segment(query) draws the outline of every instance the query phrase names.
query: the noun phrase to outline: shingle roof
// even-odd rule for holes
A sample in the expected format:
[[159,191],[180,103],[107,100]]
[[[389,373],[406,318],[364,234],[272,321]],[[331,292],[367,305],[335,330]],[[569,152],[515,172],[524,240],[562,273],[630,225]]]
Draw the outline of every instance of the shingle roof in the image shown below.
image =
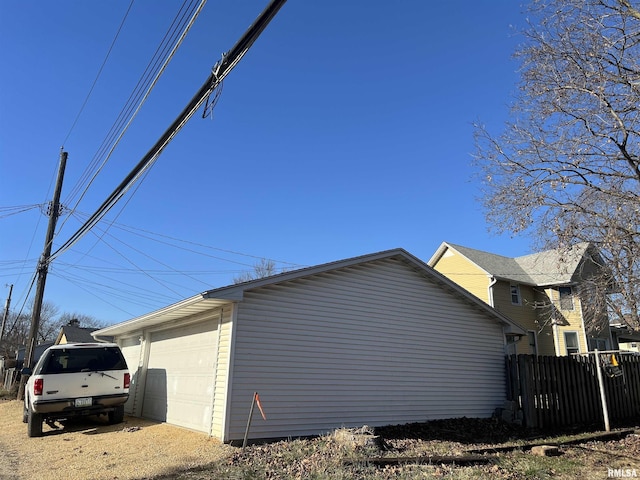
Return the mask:
[[574,245],[567,249],[555,249],[520,257],[515,259],[522,268],[527,271],[534,280],[536,284],[541,286],[546,285],[568,284],[574,281],[574,276],[578,270],[581,262],[584,258],[590,244],[585,242]]
[[555,249],[513,258],[506,257],[449,243],[445,244],[454,249],[491,275],[500,278],[538,286],[570,284],[590,244],[586,243],[577,244],[567,249]]
[[60,333],[59,338],[62,338],[62,334],[66,339],[67,343],[89,343],[96,341],[90,333],[98,329],[96,328],[90,328],[78,327],[70,325],[66,325],[62,327],[61,335]]

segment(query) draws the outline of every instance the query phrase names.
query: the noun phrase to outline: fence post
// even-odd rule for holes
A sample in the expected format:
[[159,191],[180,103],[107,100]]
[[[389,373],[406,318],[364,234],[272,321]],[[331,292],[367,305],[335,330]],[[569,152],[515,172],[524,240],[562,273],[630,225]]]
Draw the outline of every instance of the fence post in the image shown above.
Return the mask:
[[257,392],[254,392],[248,418],[242,447],[243,449],[247,446],[248,436],[252,419],[253,414],[256,401],[256,398]]
[[600,359],[598,349],[595,349],[594,352],[595,356],[596,368],[598,382],[602,407],[604,418],[605,431],[610,433],[610,428],[606,395],[600,362]]

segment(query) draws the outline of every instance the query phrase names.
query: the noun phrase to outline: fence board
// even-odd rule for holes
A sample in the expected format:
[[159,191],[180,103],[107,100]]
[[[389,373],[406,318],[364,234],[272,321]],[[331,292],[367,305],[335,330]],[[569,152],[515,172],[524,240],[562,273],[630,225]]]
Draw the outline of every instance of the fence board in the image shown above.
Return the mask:
[[[604,421],[596,370],[596,361],[604,362],[609,360],[604,355],[597,359],[594,354],[588,356],[560,357],[547,357],[528,355],[514,355],[506,358],[506,364],[508,399],[521,408],[524,426],[541,429],[572,425],[589,425]],[[629,355],[615,355],[623,374],[618,377],[612,377],[605,373],[604,387],[608,405],[608,414],[611,422],[618,422],[640,416],[640,357]]]

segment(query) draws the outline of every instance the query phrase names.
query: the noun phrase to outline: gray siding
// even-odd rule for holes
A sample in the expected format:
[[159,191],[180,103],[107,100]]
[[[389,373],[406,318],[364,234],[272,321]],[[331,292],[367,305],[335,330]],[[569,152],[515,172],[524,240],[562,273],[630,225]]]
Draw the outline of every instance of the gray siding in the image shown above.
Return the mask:
[[217,339],[217,345],[213,346],[217,352],[217,358],[216,367],[214,375],[214,389],[213,414],[210,434],[219,439],[224,439],[224,416],[226,409],[228,386],[228,379],[230,359],[232,306],[228,306],[217,311],[218,317],[218,325],[219,333]]
[[233,358],[227,440],[242,439],[254,390],[258,392],[267,417],[266,422],[256,414],[252,425],[250,439],[319,434],[341,426],[380,425],[458,417],[488,417],[504,400],[503,334],[501,325],[400,260],[385,259],[248,291],[238,306]]

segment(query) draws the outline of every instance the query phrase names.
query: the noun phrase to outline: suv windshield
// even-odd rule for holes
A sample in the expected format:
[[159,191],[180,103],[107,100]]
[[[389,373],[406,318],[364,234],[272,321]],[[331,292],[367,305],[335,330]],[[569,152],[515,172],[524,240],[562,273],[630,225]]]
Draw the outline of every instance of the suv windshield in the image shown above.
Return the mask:
[[121,370],[127,369],[126,363],[119,349],[112,347],[97,347],[95,348],[79,348],[59,349],[51,350],[48,356],[43,363],[40,374],[75,373],[83,371],[98,371]]

